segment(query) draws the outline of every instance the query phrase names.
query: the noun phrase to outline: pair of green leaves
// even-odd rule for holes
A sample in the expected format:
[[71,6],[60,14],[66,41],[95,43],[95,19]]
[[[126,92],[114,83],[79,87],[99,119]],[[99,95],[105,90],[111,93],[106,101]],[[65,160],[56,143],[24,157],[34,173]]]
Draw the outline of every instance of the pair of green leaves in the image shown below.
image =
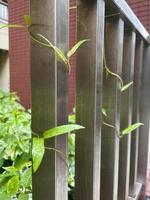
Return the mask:
[[[86,39],[80,41],[71,48],[67,53],[67,55],[66,55],[57,47],[52,44],[46,37],[41,34],[37,34],[38,37],[41,37],[39,38],[45,41],[43,42],[42,42],[39,40],[34,36],[30,33],[31,38],[38,43],[44,46],[46,46],[52,49],[53,49],[53,50],[55,53],[57,60],[57,61],[62,62],[66,65],[68,71],[70,72],[71,70],[71,68],[69,60],[76,52],[80,47],[83,44],[88,41],[90,40]],[[44,43],[45,42],[47,43]]]
[[66,55],[64,54],[62,50],[52,44],[46,37],[41,34],[37,34],[36,36],[31,33],[29,28],[32,26],[32,20],[30,16],[28,15],[24,15],[24,21],[26,26],[17,24],[0,25],[0,29],[3,28],[23,28],[27,30],[28,30],[29,35],[32,40],[41,45],[51,49],[53,50],[56,56],[57,60],[58,61],[64,63],[66,67],[69,72],[71,71],[71,66],[69,61],[72,56],[74,55],[81,45],[82,45],[86,42],[90,40],[89,39],[85,39],[78,42],[68,51]]
[[[129,134],[140,127],[141,126],[145,124],[138,122],[139,123],[135,123],[131,125],[123,130],[119,132],[115,126],[107,123],[105,122],[103,122],[104,125],[114,129],[117,133],[120,133],[118,135],[120,138],[128,134]],[[102,108],[101,111],[104,117],[107,117],[108,116],[105,108]]]
[[[33,35],[29,30],[29,34],[32,40],[33,40],[39,44],[43,46],[45,46],[49,48],[53,49],[54,52],[56,56],[57,60],[57,61],[62,62],[66,65],[68,71],[70,72],[71,68],[69,60],[76,52],[81,45],[90,40],[86,39],[80,41],[76,44],[68,51],[66,55],[64,54],[62,50],[52,44],[46,37],[41,34],[37,34],[37,35],[40,39],[40,40]],[[29,15],[25,15],[24,18],[25,23],[27,26],[28,27],[32,26],[32,20],[30,16]],[[42,38],[43,41],[41,41]]]
[[75,124],[70,124],[68,125],[64,125],[53,128],[48,130],[43,133],[41,137],[33,137],[32,154],[33,166],[33,170],[35,173],[38,169],[42,161],[45,151],[44,140],[46,139],[50,139],[57,136],[63,135],[63,134],[71,132],[77,130],[82,129],[85,127]]

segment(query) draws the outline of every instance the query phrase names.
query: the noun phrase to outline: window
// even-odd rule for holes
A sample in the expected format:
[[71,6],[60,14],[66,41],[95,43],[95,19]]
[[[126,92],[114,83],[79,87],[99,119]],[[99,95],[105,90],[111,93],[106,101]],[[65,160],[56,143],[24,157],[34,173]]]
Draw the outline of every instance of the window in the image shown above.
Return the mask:
[[6,22],[7,20],[8,22],[8,4],[6,0],[0,0],[0,19]]

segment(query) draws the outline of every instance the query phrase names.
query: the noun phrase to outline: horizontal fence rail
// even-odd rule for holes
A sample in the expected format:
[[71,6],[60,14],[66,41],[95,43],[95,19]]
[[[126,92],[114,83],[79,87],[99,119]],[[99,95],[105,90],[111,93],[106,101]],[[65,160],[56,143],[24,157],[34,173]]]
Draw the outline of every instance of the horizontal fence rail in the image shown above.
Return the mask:
[[128,25],[136,30],[138,34],[140,34],[143,38],[144,39],[149,43],[150,43],[150,38],[149,34],[140,21],[136,16],[125,0],[106,0],[106,4],[109,8],[108,7],[108,12],[110,9],[112,13],[113,11],[113,14],[117,13],[121,15],[128,24]]
[[[76,94],[76,123],[82,125],[86,128],[76,132],[75,151],[75,200],[143,200],[147,169],[149,132],[150,110],[150,38],[149,34],[124,0],[77,0],[77,40],[89,39],[84,45],[80,47],[77,53]],[[67,123],[67,81],[69,74],[65,69],[62,62],[59,62],[54,54],[45,48],[44,50],[32,42],[31,45],[31,73],[32,95],[32,127],[34,132],[40,133],[44,130],[54,126]],[[69,0],[59,0],[56,4],[56,0],[37,0],[31,1],[31,15],[34,23],[39,25],[33,26],[33,33],[41,33],[49,38],[48,39],[65,53],[68,51],[68,30]],[[64,161],[54,152],[46,151],[44,159],[38,172],[33,175],[33,200],[67,200],[67,169]],[[67,158],[67,135],[48,140],[47,145],[53,148],[59,149]],[[144,125],[130,134],[120,137],[121,131],[136,122],[142,122]],[[133,81],[133,84],[126,90],[121,93],[121,87]],[[107,112],[102,114],[102,110]]]

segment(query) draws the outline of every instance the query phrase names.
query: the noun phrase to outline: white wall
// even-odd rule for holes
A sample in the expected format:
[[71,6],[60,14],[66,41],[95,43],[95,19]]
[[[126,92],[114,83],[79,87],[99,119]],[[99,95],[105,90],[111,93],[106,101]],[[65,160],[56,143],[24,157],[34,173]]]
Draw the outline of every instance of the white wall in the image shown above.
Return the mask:
[[9,43],[8,32],[8,28],[3,28],[5,29],[0,29],[0,49],[4,50],[8,50],[9,48]]
[[10,77],[9,66],[9,62],[8,51],[0,50],[0,90],[7,91],[9,91],[10,87]]

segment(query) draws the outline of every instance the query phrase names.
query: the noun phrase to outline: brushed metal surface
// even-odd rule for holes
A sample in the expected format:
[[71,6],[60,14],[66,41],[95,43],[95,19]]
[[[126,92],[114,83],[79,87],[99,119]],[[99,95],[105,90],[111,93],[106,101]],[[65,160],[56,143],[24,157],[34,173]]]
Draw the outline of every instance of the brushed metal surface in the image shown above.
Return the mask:
[[[131,136],[130,134],[120,139],[120,144],[119,165],[119,173],[118,194],[118,200],[125,200],[128,198],[129,190],[129,186],[130,166],[130,160],[131,140]],[[129,31],[125,31],[124,44],[123,62],[122,77],[125,84],[130,82],[133,81],[134,70],[135,50],[136,35],[135,32]],[[132,124],[132,103],[133,91],[133,87],[132,85],[129,89],[121,93],[121,117],[120,126],[121,130],[123,130]]]
[[[102,131],[102,145],[101,154],[102,152],[101,159],[101,199],[110,200],[116,200],[118,197],[118,185],[119,151],[119,139],[116,134],[115,130],[106,126],[103,126]],[[106,21],[105,44],[105,52],[106,56],[107,64],[111,71],[120,75],[121,75],[122,71],[123,48],[124,32],[124,21],[120,18],[110,20],[112,19]],[[120,128],[120,90],[119,92],[120,85],[117,79],[110,75],[107,78],[105,73],[104,75],[103,90],[103,106],[107,109],[108,116],[106,119],[109,124],[115,125],[119,131]]]
[[102,103],[102,84],[103,62],[104,31],[104,21],[105,9],[103,0],[95,1],[97,0],[92,1],[78,0],[78,40],[87,38],[91,40],[79,49],[77,56],[77,96],[76,101],[77,123],[85,126],[85,130],[78,131],[76,135],[76,200],[98,200],[100,196],[100,163],[101,127],[101,111],[100,111]]
[[139,145],[138,164],[138,181],[145,184],[147,172],[148,160],[149,139],[150,129],[150,46],[146,44],[144,44],[143,63],[142,71],[141,88],[141,92],[140,111],[140,121],[144,123],[144,126],[141,127],[139,133]]
[[[32,99],[32,130],[40,134],[45,130],[60,124],[65,124],[67,121],[67,76],[64,64],[57,63],[54,52],[46,48],[40,46],[32,41],[31,44],[31,77]],[[34,25],[31,27],[31,31],[36,35],[36,34],[40,33],[47,37],[52,43],[60,48],[61,48],[65,53],[68,47],[68,22],[69,4],[68,0],[33,0],[30,4],[31,14],[32,20]],[[59,155],[52,151],[46,150],[45,156],[39,169],[37,173],[33,175],[33,200],[67,200],[67,168],[65,163],[63,159],[60,159]],[[60,150],[66,154],[67,144],[67,136],[63,136],[52,140],[48,140],[45,145],[49,147],[52,147]]]
[[[141,90],[140,92],[141,78],[142,67],[143,57],[143,40],[137,40],[136,47],[135,58],[134,75],[133,94],[133,107],[132,124],[140,121],[140,114],[139,112],[140,106]],[[131,153],[130,172],[130,188],[129,193],[131,197],[133,196],[134,198],[135,194],[137,177],[137,168],[138,156],[138,152],[139,144],[138,146],[139,138],[139,129],[136,130],[131,133]]]

